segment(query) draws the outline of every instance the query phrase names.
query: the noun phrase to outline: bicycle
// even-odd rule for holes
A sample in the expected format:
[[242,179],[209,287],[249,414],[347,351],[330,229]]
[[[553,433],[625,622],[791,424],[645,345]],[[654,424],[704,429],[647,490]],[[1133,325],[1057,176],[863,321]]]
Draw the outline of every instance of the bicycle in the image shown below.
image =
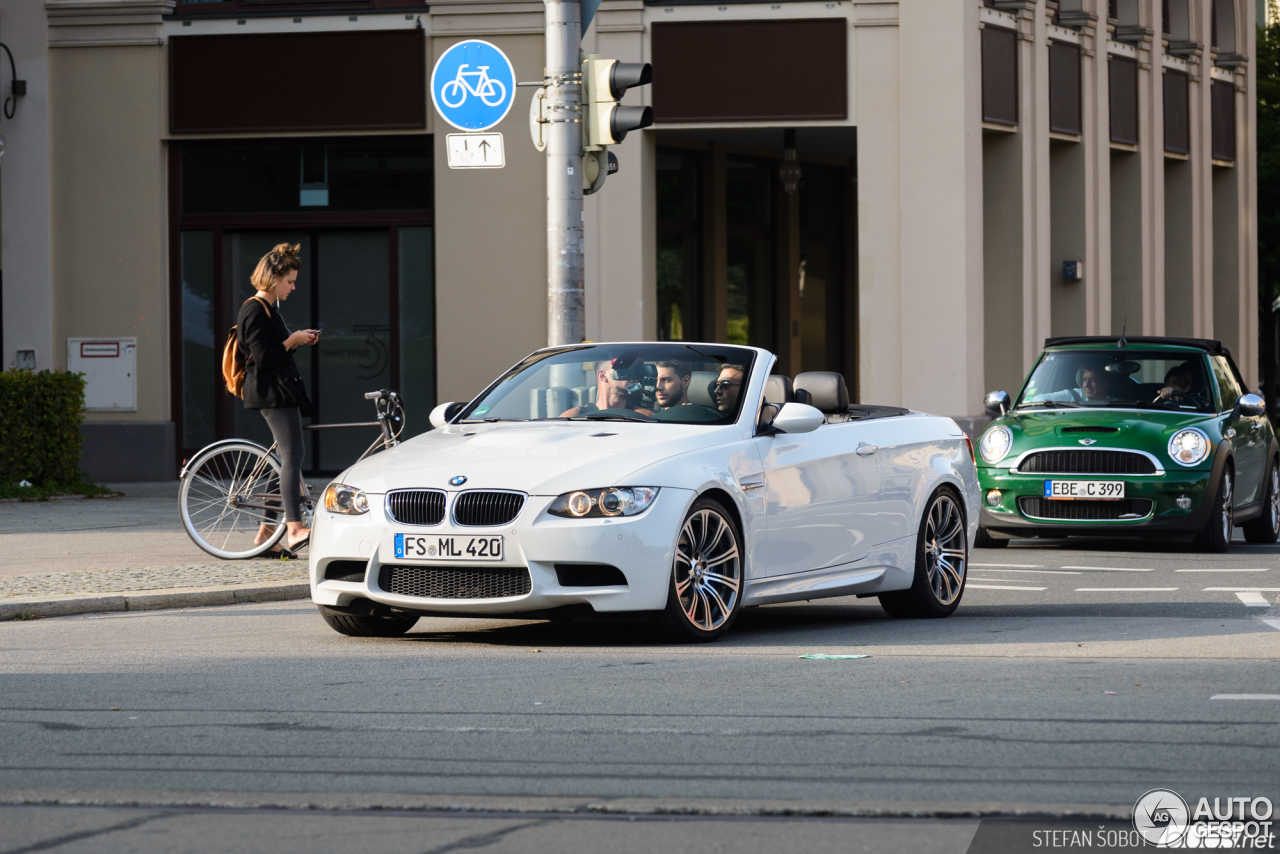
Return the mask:
[[[478,96],[486,106],[495,107],[503,103],[506,96],[505,86],[501,81],[490,78],[487,73],[489,66],[478,66],[479,71],[463,72],[469,66],[463,63],[458,69],[455,79],[444,84],[441,89],[440,97],[444,104],[451,108],[458,108],[466,101],[468,93]],[[474,77],[478,78],[474,87],[467,82],[466,77]],[[461,96],[456,102],[451,101],[450,91]]]
[[[184,466],[180,475],[179,508],[183,527],[194,542],[207,553],[223,559],[249,559],[265,553],[281,540],[287,529],[284,519],[280,480],[281,463],[274,442],[269,449],[249,440],[229,439],[213,443],[200,450]],[[356,461],[362,460],[378,451],[396,446],[406,423],[402,402],[394,390],[385,389],[364,394],[365,399],[374,401],[376,421],[303,426],[304,430],[346,429],[378,426],[382,433]],[[310,528],[316,499],[304,481],[296,486],[302,491],[303,521]],[[260,544],[253,543],[261,524],[275,525],[274,531]]]

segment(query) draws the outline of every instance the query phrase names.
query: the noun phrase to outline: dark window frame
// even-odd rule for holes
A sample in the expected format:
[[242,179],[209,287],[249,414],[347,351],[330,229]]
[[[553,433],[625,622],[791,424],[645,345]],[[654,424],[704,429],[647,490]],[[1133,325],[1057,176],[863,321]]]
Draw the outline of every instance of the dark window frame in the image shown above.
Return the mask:
[[[1083,98],[1082,51],[1079,44],[1055,40],[1050,43],[1049,54],[1050,132],[1079,136],[1083,134]],[[1073,58],[1074,79],[1062,79],[1063,69],[1068,67],[1067,58]],[[1074,97],[1061,87],[1069,83],[1074,89]]]
[[[987,25],[982,30],[981,58],[982,62],[982,121],[1016,128],[1019,123],[1020,80],[1018,52],[1018,37],[1015,31],[1006,28]],[[997,49],[1011,49],[1012,58],[1012,92],[1008,93],[1005,85],[1008,81],[997,76],[1003,70],[995,68],[990,60],[995,61]],[[1009,103],[997,104],[992,103],[997,95]],[[1011,112],[1000,109],[1012,104]]]
[[1234,84],[1226,81],[1211,80],[1211,112],[1212,160],[1235,163],[1236,158],[1236,89]]
[[302,16],[324,14],[370,12],[382,13],[398,11],[425,13],[428,8],[427,0],[212,0],[208,2],[185,2],[178,0],[168,19],[275,17],[286,15]]
[[[1113,55],[1108,58],[1109,138],[1111,142],[1129,145],[1138,145],[1140,141],[1138,66],[1136,59]],[[1129,106],[1117,100],[1117,79],[1122,75],[1132,83],[1132,98],[1131,113]],[[1121,118],[1132,122],[1132,135],[1125,135],[1122,122],[1117,122],[1117,116],[1122,113]]]
[[[1190,104],[1189,75],[1185,72],[1175,69],[1165,68],[1162,77],[1162,95],[1164,107],[1163,148],[1165,152],[1189,156],[1191,140],[1190,127]],[[1181,116],[1182,120],[1180,129],[1176,123],[1176,114],[1170,108],[1171,91],[1169,84],[1172,75],[1174,79],[1180,79],[1182,90]],[[1175,122],[1171,127],[1171,121]]]

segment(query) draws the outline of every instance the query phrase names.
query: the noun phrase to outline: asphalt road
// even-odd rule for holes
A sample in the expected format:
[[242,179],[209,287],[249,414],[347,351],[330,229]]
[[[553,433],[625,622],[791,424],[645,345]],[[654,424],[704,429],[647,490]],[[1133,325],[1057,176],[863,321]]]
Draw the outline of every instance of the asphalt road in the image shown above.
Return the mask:
[[[1092,817],[1125,828],[1136,797],[1154,787],[1170,787],[1187,797],[1267,796],[1280,803],[1280,549],[1239,544],[1226,556],[1112,541],[1034,541],[973,553],[965,601],[953,618],[937,621],[891,621],[872,600],[845,599],[750,609],[720,644],[692,647],[655,645],[636,627],[425,619],[403,640],[350,639],[334,634],[304,602],[0,623],[0,803],[62,805],[0,807],[0,851],[352,850],[352,833],[385,851],[780,850],[780,840],[796,840],[789,850],[964,851],[984,835],[974,820],[939,819],[983,814]],[[918,820],[767,817],[823,813],[931,817]],[[858,660],[809,660],[811,653],[871,656]]]

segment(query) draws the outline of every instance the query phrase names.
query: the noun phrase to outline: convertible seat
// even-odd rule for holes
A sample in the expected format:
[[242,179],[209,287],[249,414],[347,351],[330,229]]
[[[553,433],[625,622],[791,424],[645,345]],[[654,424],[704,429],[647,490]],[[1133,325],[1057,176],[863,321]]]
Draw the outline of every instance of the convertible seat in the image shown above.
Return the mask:
[[803,372],[795,378],[794,386],[797,394],[802,391],[807,393],[810,404],[824,413],[824,423],[843,423],[850,420],[848,390],[843,376],[836,372]]
[[691,380],[686,393],[688,399],[691,403],[713,408],[717,408],[712,387],[718,376],[717,372],[703,371],[692,371]]

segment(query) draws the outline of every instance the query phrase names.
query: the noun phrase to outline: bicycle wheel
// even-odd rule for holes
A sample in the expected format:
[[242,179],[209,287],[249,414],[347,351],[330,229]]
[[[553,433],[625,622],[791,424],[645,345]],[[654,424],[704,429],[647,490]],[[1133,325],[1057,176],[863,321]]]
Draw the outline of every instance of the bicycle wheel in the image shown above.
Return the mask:
[[489,106],[494,107],[501,105],[506,98],[505,86],[501,81],[489,79],[481,89],[480,94],[482,102]]
[[456,80],[446,82],[441,88],[440,96],[443,103],[450,108],[456,108],[462,105],[465,101],[467,97],[467,91],[463,83],[455,79]]
[[[207,553],[223,559],[242,559],[255,557],[268,551],[284,536],[286,525],[280,499],[280,462],[274,455],[255,443],[244,441],[216,445],[198,453],[187,468],[180,486],[179,507],[184,529],[196,544]],[[253,543],[260,525],[264,522],[275,527],[266,541],[258,545]],[[268,514],[274,514],[274,521],[269,520]]]

